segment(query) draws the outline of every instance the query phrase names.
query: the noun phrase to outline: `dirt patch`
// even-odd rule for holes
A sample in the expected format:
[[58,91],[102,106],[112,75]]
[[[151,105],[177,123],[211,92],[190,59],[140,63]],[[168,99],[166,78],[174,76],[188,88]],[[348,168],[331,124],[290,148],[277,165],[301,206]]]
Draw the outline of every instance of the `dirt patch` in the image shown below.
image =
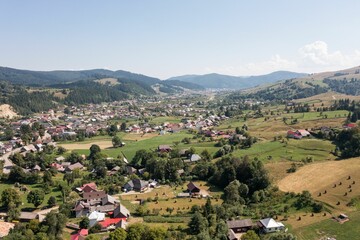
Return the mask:
[[11,119],[18,116],[18,115],[12,108],[9,104],[3,104],[1,105],[0,106],[0,118],[7,118]]
[[139,134],[132,133],[125,135],[123,138],[123,140],[134,141],[138,141],[150,139],[154,137],[159,136],[159,134],[157,133],[153,133]]
[[90,149],[91,145],[95,144],[99,146],[102,150],[103,149],[114,147],[113,146],[111,141],[97,141],[93,143],[77,143],[63,144],[59,144],[59,146],[61,146],[68,150],[77,150]]

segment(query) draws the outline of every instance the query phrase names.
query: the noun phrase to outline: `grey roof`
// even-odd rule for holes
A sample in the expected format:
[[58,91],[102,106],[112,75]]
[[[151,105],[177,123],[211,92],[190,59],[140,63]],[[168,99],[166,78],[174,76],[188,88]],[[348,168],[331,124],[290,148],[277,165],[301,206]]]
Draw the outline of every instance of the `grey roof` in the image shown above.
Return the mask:
[[19,219],[24,220],[29,220],[36,219],[38,216],[38,214],[33,212],[20,212],[20,215]]
[[130,213],[128,209],[121,204],[120,204],[115,208],[114,213],[114,218],[120,217],[119,216],[120,213],[122,216],[129,217],[130,215]]
[[230,229],[235,228],[252,227],[253,225],[253,223],[251,219],[245,219],[241,220],[237,220],[227,221],[228,228]]
[[115,198],[109,195],[107,195],[103,198],[102,199],[102,205],[105,205],[109,203],[114,205],[115,204],[118,202]]

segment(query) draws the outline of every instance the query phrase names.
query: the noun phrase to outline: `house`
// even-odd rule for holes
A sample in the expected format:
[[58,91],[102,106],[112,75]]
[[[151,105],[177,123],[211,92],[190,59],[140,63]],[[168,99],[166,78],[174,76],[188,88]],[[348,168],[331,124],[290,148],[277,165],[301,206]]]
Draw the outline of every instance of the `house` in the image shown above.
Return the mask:
[[241,234],[247,232],[247,231],[252,229],[254,224],[253,223],[251,219],[245,219],[241,220],[237,220],[227,221],[227,225],[229,230],[228,235],[229,239],[232,240],[239,240]]
[[132,174],[136,174],[137,172],[137,170],[131,166],[127,166],[126,168],[127,174],[132,175]]
[[302,135],[301,135],[296,132],[289,130],[287,133],[287,137],[290,138],[297,139],[301,139],[302,137]]
[[101,221],[105,220],[105,213],[101,213],[96,211],[94,211],[88,216],[89,220],[89,227],[91,227],[95,225],[97,223]]
[[190,160],[192,162],[196,162],[202,159],[201,158],[198,154],[192,154]]
[[77,201],[73,210],[74,212],[75,210],[75,214],[76,218],[88,215],[90,211],[90,204],[83,201]]
[[165,152],[169,152],[173,149],[168,145],[159,145],[158,147],[158,151],[163,153]]
[[82,184],[84,185],[80,188],[79,188],[81,192],[88,192],[86,193],[97,191],[97,186],[95,182],[90,182],[92,183]]
[[77,162],[78,163],[72,164],[70,165],[65,168],[65,172],[71,172],[76,169],[80,169],[80,170],[84,168],[84,167],[81,163]]
[[95,202],[99,202],[99,203],[103,200],[101,199],[107,196],[107,195],[105,191],[93,191],[91,192],[85,192],[83,193],[83,197],[88,203]]
[[38,219],[39,221],[39,215],[38,213],[30,212],[20,212],[19,220],[22,222],[29,222],[31,220]]
[[297,134],[302,136],[303,137],[309,137],[311,135],[309,131],[308,133],[308,131],[304,129],[301,129],[296,131]]
[[125,231],[127,227],[127,221],[123,219],[122,219],[114,226],[117,228],[123,228]]
[[200,192],[200,189],[195,183],[191,182],[187,185],[187,190],[191,195],[196,194]]
[[29,144],[31,145],[23,146],[20,150],[20,152],[36,152],[37,151],[35,147],[33,146],[35,145]]
[[281,222],[277,222],[272,218],[265,218],[267,219],[263,219],[258,222],[258,226],[266,233],[270,233],[279,231],[284,230],[285,226]]
[[121,204],[119,204],[114,210],[113,217],[116,218],[128,218],[130,217],[130,213],[128,209]]
[[61,162],[65,160],[65,157],[61,156],[58,157],[54,159],[58,162]]
[[107,195],[101,199],[101,204],[102,206],[109,205],[115,205],[120,202],[113,197],[109,195]]
[[127,222],[125,218],[109,218],[111,219],[106,219],[103,221],[99,222],[100,226],[101,224],[102,229],[107,230],[113,230],[117,228],[116,225],[121,221]]
[[134,179],[129,181],[123,186],[123,190],[127,192],[130,191],[134,190],[135,191],[142,192],[148,189],[148,183],[149,182],[138,179]]

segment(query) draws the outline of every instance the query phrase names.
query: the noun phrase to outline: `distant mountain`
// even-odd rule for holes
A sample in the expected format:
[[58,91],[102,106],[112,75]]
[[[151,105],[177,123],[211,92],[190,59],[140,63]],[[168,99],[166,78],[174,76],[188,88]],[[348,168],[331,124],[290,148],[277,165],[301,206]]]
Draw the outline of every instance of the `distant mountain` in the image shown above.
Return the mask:
[[21,70],[7,67],[0,67],[0,80],[7,81],[13,84],[19,84],[29,86],[53,86],[57,85],[66,88],[66,84],[82,81],[97,80],[107,78],[115,78],[120,80],[118,81],[126,81],[128,85],[130,80],[140,85],[150,87],[157,84],[162,86],[167,91],[175,92],[184,89],[199,90],[203,89],[201,86],[185,82],[175,81],[164,82],[157,78],[151,77],[122,70],[114,71],[103,69],[81,70],[77,70],[71,71],[69,70],[41,71]]
[[352,68],[336,71],[311,74],[303,77],[284,80],[271,84],[263,85],[256,87],[233,93],[230,97],[237,98],[253,98],[261,100],[280,100],[278,101],[297,99],[305,98],[328,92],[335,92],[348,95],[360,96],[360,66]]
[[205,88],[220,89],[242,89],[254,87],[263,84],[273,83],[277,81],[295,78],[303,77],[309,74],[302,73],[298,73],[286,71],[279,71],[268,74],[256,76],[233,76],[217,74],[215,73],[203,75],[187,75],[169,78],[167,81],[179,80],[183,82],[187,82],[197,84]]
[[61,84],[79,81],[84,80],[92,80],[111,77],[114,78],[123,78],[131,80],[135,80],[141,82],[147,83],[148,85],[152,85],[160,82],[160,79],[155,78],[120,70],[118,71],[113,71],[104,69],[82,70],[70,71],[66,70],[48,71],[36,71],[13,69],[15,68],[0,67],[0,80],[8,81],[14,84],[34,85],[43,86],[57,84]]

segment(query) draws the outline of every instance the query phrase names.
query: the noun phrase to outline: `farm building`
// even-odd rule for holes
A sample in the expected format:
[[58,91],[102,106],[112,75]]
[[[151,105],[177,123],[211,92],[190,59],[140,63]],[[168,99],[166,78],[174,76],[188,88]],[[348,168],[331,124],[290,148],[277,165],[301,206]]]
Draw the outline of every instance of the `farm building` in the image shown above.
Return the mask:
[[281,222],[277,222],[272,218],[265,218],[267,219],[263,219],[258,222],[258,226],[266,233],[278,232],[279,231],[284,230],[285,226]]
[[142,192],[146,190],[147,190],[148,186],[148,182],[143,180],[138,179],[134,179],[129,181],[123,186],[123,190],[127,192],[130,191],[134,190],[135,191]]

